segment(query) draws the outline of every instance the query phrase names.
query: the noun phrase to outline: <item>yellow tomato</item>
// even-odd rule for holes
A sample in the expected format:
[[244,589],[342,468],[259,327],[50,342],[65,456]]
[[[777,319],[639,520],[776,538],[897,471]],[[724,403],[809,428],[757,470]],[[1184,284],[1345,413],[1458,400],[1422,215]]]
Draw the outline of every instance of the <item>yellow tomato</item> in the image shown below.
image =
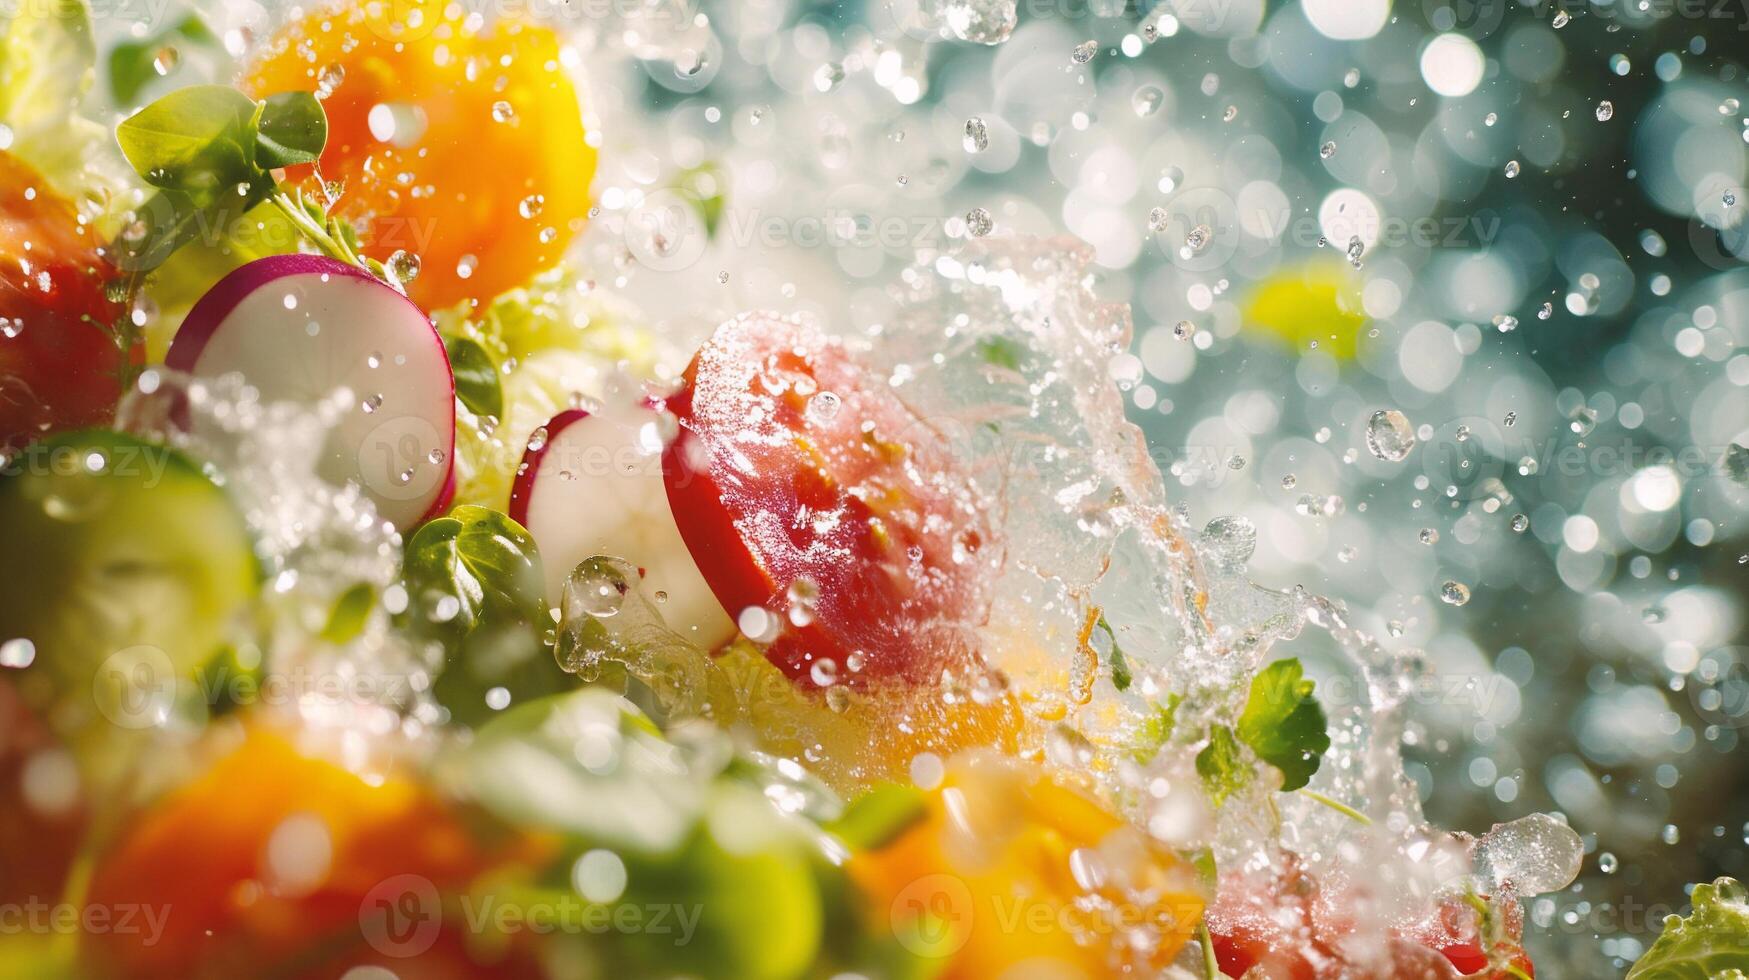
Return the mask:
[[434,0],[401,0],[323,8],[282,28],[243,77],[243,87],[257,97],[290,90],[314,91],[322,98],[329,122],[329,141],[319,163],[320,178],[343,187],[334,213],[363,225],[365,252],[383,261],[399,249],[418,255],[421,267],[408,295],[430,311],[466,300],[485,301],[553,265],[586,221],[596,151],[587,143],[578,95],[561,62],[559,39],[543,26],[499,17],[488,27],[469,20],[466,7]]
[[1062,979],[1111,977],[1127,966],[1142,976],[1157,975],[1187,944],[1206,903],[1195,869],[1084,794],[1034,767],[989,755],[959,756],[948,764],[942,785],[926,797],[926,815],[889,844],[850,859],[849,874],[872,899],[873,914],[913,953],[940,966],[943,978],[1046,976]]

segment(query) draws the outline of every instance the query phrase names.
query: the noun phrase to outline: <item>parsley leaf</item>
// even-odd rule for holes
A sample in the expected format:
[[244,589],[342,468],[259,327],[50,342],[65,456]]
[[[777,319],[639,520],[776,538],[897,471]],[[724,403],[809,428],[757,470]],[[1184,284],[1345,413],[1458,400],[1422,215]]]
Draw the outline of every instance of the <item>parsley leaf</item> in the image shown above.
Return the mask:
[[1243,788],[1251,779],[1253,770],[1245,758],[1238,741],[1229,727],[1218,724],[1211,727],[1208,745],[1195,757],[1195,767],[1213,803],[1218,807],[1229,797]]
[[1304,787],[1320,766],[1322,757],[1330,745],[1325,714],[1313,695],[1314,682],[1303,677],[1303,669],[1298,659],[1289,658],[1271,663],[1253,679],[1247,702],[1237,724],[1237,736],[1262,759],[1283,772],[1283,792]]

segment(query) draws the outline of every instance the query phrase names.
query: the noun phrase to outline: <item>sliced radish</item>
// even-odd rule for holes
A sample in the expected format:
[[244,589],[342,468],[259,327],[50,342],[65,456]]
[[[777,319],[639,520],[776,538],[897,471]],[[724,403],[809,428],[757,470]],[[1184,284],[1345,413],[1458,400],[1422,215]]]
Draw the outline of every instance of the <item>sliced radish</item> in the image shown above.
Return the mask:
[[355,266],[315,255],[277,255],[252,262],[226,275],[193,306],[165,356],[167,367],[207,378],[238,371],[268,401],[318,402],[344,386],[359,400],[359,410],[347,414],[331,435],[317,472],[327,480],[357,483],[375,502],[380,514],[403,529],[444,509],[454,492],[453,461],[455,438],[454,383],[443,342],[426,314],[399,292]]
[[993,568],[1001,555],[986,509],[941,432],[906,408],[887,381],[864,368],[837,342],[813,327],[767,314],[752,314],[722,324],[686,370],[684,387],[667,401],[680,429],[664,456],[663,481],[681,536],[723,607],[746,623],[771,622],[767,658],[803,686],[866,685],[873,681],[933,682],[978,663],[975,632],[987,616]]
[[652,405],[635,403],[605,407],[593,413],[575,409],[555,415],[529,442],[512,489],[508,514],[531,532],[540,548],[549,601],[557,605],[567,578],[580,562],[598,555],[618,556],[641,568],[645,593],[655,598],[668,626],[709,650],[733,637],[736,627],[717,600],[682,539],[663,486],[661,415]]

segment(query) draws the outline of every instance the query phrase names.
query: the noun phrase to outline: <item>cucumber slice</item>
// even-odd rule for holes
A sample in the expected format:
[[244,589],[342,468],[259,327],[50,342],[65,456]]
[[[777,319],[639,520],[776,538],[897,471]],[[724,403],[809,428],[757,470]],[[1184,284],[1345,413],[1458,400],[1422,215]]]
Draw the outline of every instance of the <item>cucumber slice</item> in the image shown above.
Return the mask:
[[15,676],[30,701],[50,710],[62,730],[104,720],[124,728],[144,728],[161,722],[179,686],[224,646],[233,621],[258,590],[261,573],[243,517],[227,493],[181,452],[114,431],[88,430],[59,435],[30,446],[0,472],[0,534],[6,542],[8,566],[0,593],[0,642],[24,638],[34,647],[34,661]]

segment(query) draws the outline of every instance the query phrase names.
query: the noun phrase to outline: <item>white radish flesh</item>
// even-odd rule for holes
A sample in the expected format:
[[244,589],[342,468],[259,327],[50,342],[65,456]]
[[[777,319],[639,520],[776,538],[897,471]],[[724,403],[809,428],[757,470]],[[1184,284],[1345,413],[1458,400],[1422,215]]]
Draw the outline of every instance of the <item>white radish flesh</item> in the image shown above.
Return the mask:
[[190,311],[166,355],[166,366],[207,378],[238,371],[265,401],[319,402],[344,386],[358,401],[331,433],[317,473],[333,483],[355,482],[374,500],[380,516],[405,529],[445,508],[454,488],[452,467],[455,441],[454,382],[442,340],[426,314],[396,290],[354,266],[314,255],[279,255],[251,262],[224,277]]
[[663,484],[661,420],[652,408],[637,404],[610,406],[593,413],[577,410],[562,412],[543,426],[525,453],[512,491],[509,514],[532,533],[541,552],[549,602],[559,603],[565,581],[578,564],[599,554],[625,559],[643,571],[641,590],[655,602],[669,628],[708,650],[732,639],[736,628],[712,592],[678,531]]

